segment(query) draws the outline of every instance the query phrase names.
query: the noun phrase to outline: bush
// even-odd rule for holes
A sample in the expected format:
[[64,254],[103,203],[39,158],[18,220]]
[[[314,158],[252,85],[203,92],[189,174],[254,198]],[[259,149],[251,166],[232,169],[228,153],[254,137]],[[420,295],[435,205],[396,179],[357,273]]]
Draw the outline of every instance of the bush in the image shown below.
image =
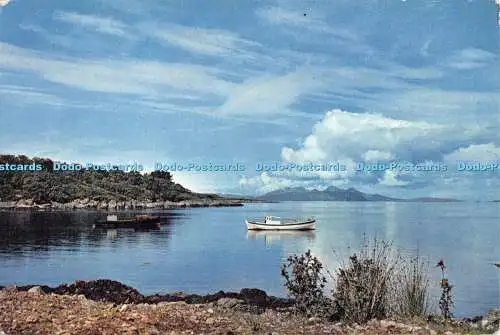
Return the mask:
[[375,318],[380,319],[385,318],[390,310],[389,305],[389,292],[391,281],[394,277],[397,266],[397,260],[391,257],[392,251],[391,244],[387,242],[379,242],[375,239],[372,246],[364,239],[359,252],[349,257],[348,264],[345,265],[336,272],[336,285],[333,294],[335,303],[341,318],[348,322],[363,323]]
[[308,316],[325,316],[328,308],[328,300],[324,295],[323,291],[326,283],[326,279],[322,274],[323,267],[320,261],[312,255],[310,249],[306,253],[299,256],[295,255],[288,257],[287,263],[282,265],[281,270],[281,274],[285,280],[285,286],[289,293],[295,300],[295,306],[298,311]]
[[[317,316],[359,324],[364,323],[372,319],[383,319],[389,317],[409,318],[426,316],[429,310],[429,279],[427,265],[419,255],[403,258],[393,251],[391,243],[375,239],[371,242],[364,238],[359,251],[350,256],[347,263],[341,263],[341,267],[333,274],[328,272],[334,281],[333,299],[326,298],[323,293],[327,280],[322,274],[323,266],[319,260],[311,254],[310,250],[299,256],[295,255],[288,258],[286,264],[282,265],[281,274],[285,279],[285,287],[295,300],[297,310],[307,316]],[[448,295],[450,289],[443,295],[441,304],[448,313],[451,299]],[[443,281],[443,286],[448,283]]]
[[422,317],[426,317],[430,309],[429,298],[429,286],[430,280],[428,274],[428,263],[424,262],[417,252],[417,255],[409,258],[402,262],[397,274],[394,279],[392,285],[392,293],[391,300],[392,312],[395,316],[407,318]]

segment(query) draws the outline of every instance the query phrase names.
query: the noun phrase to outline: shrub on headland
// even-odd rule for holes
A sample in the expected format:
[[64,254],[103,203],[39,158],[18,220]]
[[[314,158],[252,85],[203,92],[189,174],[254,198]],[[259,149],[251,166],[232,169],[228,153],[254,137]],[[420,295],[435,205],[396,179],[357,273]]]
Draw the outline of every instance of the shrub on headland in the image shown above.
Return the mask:
[[428,289],[429,281],[425,264],[419,256],[407,258],[403,257],[392,248],[391,243],[375,240],[369,243],[365,238],[359,251],[352,254],[334,273],[327,271],[334,283],[331,297],[325,297],[324,290],[326,282],[323,272],[323,266],[317,258],[311,255],[310,249],[302,256],[295,255],[288,258],[287,263],[282,266],[281,273],[285,280],[285,286],[290,295],[295,299],[297,311],[308,316],[313,315],[353,323],[364,323],[372,319],[382,319],[390,317],[401,318],[425,317],[429,311],[429,303]]
[[186,200],[213,199],[220,198],[214,195],[197,194],[173,182],[171,173],[164,171],[154,171],[150,173],[140,173],[136,171],[126,172],[119,170],[100,170],[84,169],[73,171],[53,171],[53,161],[45,158],[35,158],[31,159],[25,156],[0,155],[0,164],[13,164],[28,165],[33,163],[38,164],[42,167],[40,171],[11,171],[4,170],[0,171],[0,202],[15,201],[22,199],[29,199],[38,204],[44,204],[53,202],[62,203],[68,203],[75,200],[84,199],[99,201],[127,201],[132,200],[148,202],[170,201],[174,202]]

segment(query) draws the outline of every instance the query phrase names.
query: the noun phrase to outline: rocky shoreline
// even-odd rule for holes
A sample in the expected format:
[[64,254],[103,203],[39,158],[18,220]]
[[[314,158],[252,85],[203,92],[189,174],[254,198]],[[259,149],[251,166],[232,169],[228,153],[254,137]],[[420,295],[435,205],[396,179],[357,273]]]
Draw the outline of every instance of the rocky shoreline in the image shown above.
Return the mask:
[[206,304],[216,302],[223,299],[230,305],[233,303],[246,305],[255,307],[254,310],[269,308],[287,308],[293,306],[294,301],[290,299],[280,298],[267,295],[265,291],[254,288],[242,288],[239,293],[235,292],[228,292],[220,291],[214,294],[201,295],[178,292],[145,296],[135,289],[116,281],[105,279],[88,281],[77,281],[71,284],[62,284],[56,287],[50,287],[46,285],[29,285],[4,287],[0,286],[0,290],[14,290],[19,292],[34,291],[45,294],[70,295],[82,295],[90,300],[99,301],[117,304],[155,304],[163,302],[184,302],[187,304]]
[[145,296],[133,288],[115,281],[102,279],[93,281],[78,281],[70,285],[64,284],[52,288],[44,285],[35,285],[0,287],[0,335],[29,334],[228,334],[363,334],[384,335],[393,334],[444,335],[463,334],[492,334],[499,328],[500,310],[494,310],[484,317],[443,322],[436,318],[430,318],[426,320],[372,320],[362,325],[302,317],[294,311],[293,300],[268,296],[264,291],[257,289],[243,289],[239,292],[222,292],[206,295],[175,293]]
[[238,207],[243,206],[242,200],[224,199],[209,199],[187,200],[176,202],[169,201],[159,202],[138,201],[134,200],[126,201],[99,201],[88,199],[78,199],[68,203],[61,203],[55,202],[39,204],[30,199],[23,199],[16,201],[0,202],[0,209],[20,209],[57,210],[91,209],[96,210],[124,210],[147,209],[163,209],[184,208],[207,207]]

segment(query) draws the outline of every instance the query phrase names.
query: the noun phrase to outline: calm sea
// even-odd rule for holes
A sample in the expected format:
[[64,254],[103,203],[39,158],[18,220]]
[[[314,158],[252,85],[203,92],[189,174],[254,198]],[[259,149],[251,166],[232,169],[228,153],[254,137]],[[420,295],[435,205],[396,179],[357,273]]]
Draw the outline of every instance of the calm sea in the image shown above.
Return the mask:
[[[180,290],[195,293],[208,293],[220,290],[237,291],[244,287],[256,287],[266,290],[269,294],[285,296],[279,272],[280,265],[289,255],[310,249],[331,270],[335,270],[341,260],[358,247],[364,234],[392,241],[394,246],[405,253],[417,252],[429,260],[432,267],[441,257],[445,260],[450,281],[455,285],[455,316],[468,316],[485,314],[490,308],[500,307],[500,270],[490,263],[500,261],[500,203],[432,203],[286,202],[275,204],[248,204],[243,207],[221,208],[199,208],[149,212],[163,217],[161,231],[137,232],[130,230],[92,230],[93,221],[106,215],[98,212],[0,212],[0,285],[19,284],[38,284],[57,285],[63,282],[104,278],[113,279],[134,287],[145,294]],[[316,216],[318,223],[315,233],[248,233],[244,224],[245,217],[262,217],[267,214],[288,217]],[[437,298],[440,270],[431,267],[433,295]]]

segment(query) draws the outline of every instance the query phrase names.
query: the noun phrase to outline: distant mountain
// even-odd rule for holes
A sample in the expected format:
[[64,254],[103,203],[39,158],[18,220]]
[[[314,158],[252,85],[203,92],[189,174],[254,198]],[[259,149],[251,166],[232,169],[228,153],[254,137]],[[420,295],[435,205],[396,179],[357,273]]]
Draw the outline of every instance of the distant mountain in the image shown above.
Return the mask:
[[342,189],[332,186],[322,191],[316,189],[308,190],[303,187],[294,187],[281,189],[270,192],[255,198],[260,200],[277,202],[278,201],[372,201],[403,202],[455,202],[462,201],[457,199],[437,198],[427,197],[408,199],[393,198],[377,194],[369,194],[359,191],[354,188]]
[[332,186],[322,191],[315,189],[309,191],[303,187],[286,188],[270,192],[256,198],[258,199],[270,201],[401,201],[401,199],[392,198],[376,194],[367,194],[352,188],[345,190]]
[[258,198],[254,196],[243,195],[233,194],[229,194],[221,193],[216,195],[225,199],[232,200],[237,200],[241,202],[249,203],[254,202],[273,202],[271,201],[270,201],[259,199]]

